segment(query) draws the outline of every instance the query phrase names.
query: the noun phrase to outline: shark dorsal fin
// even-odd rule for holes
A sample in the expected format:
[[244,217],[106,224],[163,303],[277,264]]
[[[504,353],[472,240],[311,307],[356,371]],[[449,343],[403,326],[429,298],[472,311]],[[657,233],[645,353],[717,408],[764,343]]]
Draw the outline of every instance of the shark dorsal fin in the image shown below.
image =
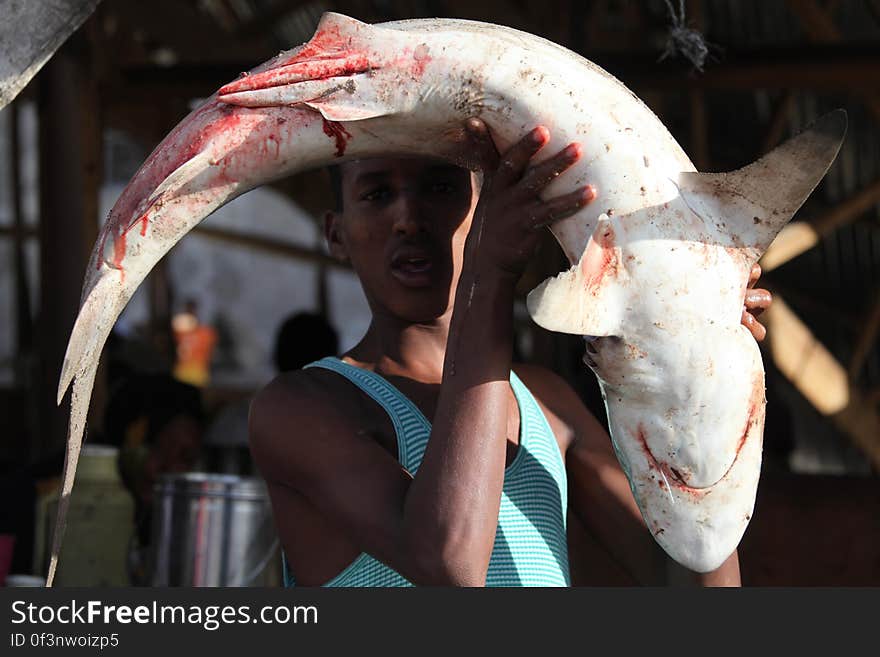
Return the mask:
[[790,139],[755,162],[740,169],[724,173],[708,173],[688,172],[680,175],[678,182],[681,195],[690,208],[708,222],[726,226],[733,243],[752,250],[755,259],[761,255],[814,189],[825,174],[838,153],[846,131],[847,119],[845,110],[838,109],[823,116],[805,131]]

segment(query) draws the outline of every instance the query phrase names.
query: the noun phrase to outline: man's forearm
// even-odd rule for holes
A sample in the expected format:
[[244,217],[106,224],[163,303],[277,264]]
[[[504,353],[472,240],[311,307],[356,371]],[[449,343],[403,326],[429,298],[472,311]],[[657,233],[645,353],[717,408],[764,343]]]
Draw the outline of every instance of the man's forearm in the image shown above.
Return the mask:
[[514,290],[512,283],[488,277],[474,285],[473,275],[465,271],[458,287],[447,349],[443,380],[430,440],[423,461],[407,495],[404,517],[407,531],[419,533],[410,544],[422,554],[416,555],[421,570],[437,569],[438,579],[452,583],[482,584],[494,540],[503,482],[507,437],[509,386],[513,332],[512,306]]

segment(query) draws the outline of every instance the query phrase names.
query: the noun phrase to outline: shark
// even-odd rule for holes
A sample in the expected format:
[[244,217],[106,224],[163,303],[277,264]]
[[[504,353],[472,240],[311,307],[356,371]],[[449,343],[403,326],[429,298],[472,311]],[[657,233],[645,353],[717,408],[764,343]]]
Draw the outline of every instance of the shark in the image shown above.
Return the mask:
[[498,25],[454,19],[421,19],[369,25],[338,13],[325,13],[308,43],[282,53],[218,89],[175,127],[144,162],[115,203],[93,249],[60,377],[58,404],[72,385],[67,452],[47,585],[55,572],[98,360],[118,316],[153,266],[184,236],[213,211],[250,189],[293,173],[351,159],[393,155],[438,157],[465,166],[475,166],[460,136],[464,120],[477,116],[487,123],[500,150],[537,125],[548,126],[552,139],[542,153],[551,153],[576,140],[586,155],[542,192],[551,197],[590,183],[598,193],[594,202],[550,228],[571,266],[528,293],[527,308],[535,322],[548,330],[584,336],[586,365],[595,372],[605,400],[612,442],[649,532],[672,559],[697,572],[713,571],[737,548],[752,515],[759,478],[765,413],[764,370],[758,346],[740,320],[750,269],[818,184],[837,155],[846,131],[846,113],[838,109],[753,163],[726,173],[700,173],[657,116],[619,80],[583,57],[544,38]]

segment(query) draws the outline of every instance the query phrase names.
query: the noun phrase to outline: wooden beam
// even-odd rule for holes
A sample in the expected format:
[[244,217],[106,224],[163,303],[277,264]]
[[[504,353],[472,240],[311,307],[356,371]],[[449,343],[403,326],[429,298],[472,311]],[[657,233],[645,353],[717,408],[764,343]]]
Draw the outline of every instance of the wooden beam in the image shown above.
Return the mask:
[[[693,75],[688,66],[672,61],[657,63],[654,56],[591,51],[580,46],[579,51],[614,75],[630,88],[640,90],[724,89],[728,90],[791,89],[835,90],[860,93],[865,89],[880,88],[880,47],[812,46],[808,48],[782,48],[743,52],[728,51],[725,62],[714,64],[702,74]],[[170,68],[148,65],[125,66],[120,70],[119,83],[107,89],[110,103],[115,96],[127,102],[155,103],[157,96],[204,97],[255,65],[256,61],[231,59],[224,62],[212,61],[195,64],[184,63]]]
[[34,440],[32,457],[45,457],[62,451],[66,442],[67,422],[67,406],[56,406],[56,392],[68,338],[79,308],[81,287],[91,248],[97,238],[101,145],[97,83],[91,74],[89,42],[81,30],[64,45],[40,73],[39,121],[40,245],[40,298],[38,340],[41,365],[39,418],[42,423],[39,440]]
[[864,323],[855,343],[848,370],[849,377],[851,381],[855,382],[867,358],[877,339],[878,333],[880,333],[880,290],[875,294],[876,299]]
[[[815,43],[834,44],[843,42],[843,35],[837,27],[829,11],[821,7],[816,0],[786,0],[789,8],[799,20],[809,40]],[[877,88],[876,86],[868,86],[869,93],[864,98],[864,102],[876,121],[880,121],[880,95],[869,92]]]
[[796,94],[791,91],[787,91],[774,109],[769,125],[762,143],[762,149],[760,155],[765,154],[780,143],[785,133],[791,113],[795,106]]
[[867,401],[867,395],[851,384],[844,368],[824,346],[817,340],[810,330],[787,305],[782,297],[777,295],[772,305],[762,315],[761,320],[767,328],[767,345],[775,364],[781,372],[820,413],[825,416],[868,456],[874,468],[880,468],[880,414],[875,406]]
[[752,51],[727,50],[723,62],[714,63],[701,74],[692,74],[689,68],[681,63],[668,61],[658,63],[641,54],[632,55],[590,52],[582,53],[634,89],[664,89],[668,90],[697,89],[749,90],[760,89],[801,89],[863,93],[867,89],[880,88],[880,50],[875,46],[860,46],[838,45],[830,46],[812,45],[808,47],[769,48]]
[[820,235],[810,222],[798,221],[785,225],[758,262],[765,273],[773,270],[812,248],[820,242]]
[[342,263],[322,252],[260,236],[250,235],[239,232],[198,225],[192,232],[198,235],[242,247],[262,251],[269,254],[296,259],[302,261],[313,262],[323,266],[350,269],[349,265]]
[[0,226],[0,237],[16,238],[20,235],[26,238],[38,237],[38,232],[35,228],[26,226],[20,227],[14,225],[10,226],[5,226]]
[[26,229],[23,216],[21,182],[21,160],[19,126],[19,102],[13,102],[9,108],[10,115],[8,119],[8,138],[10,145],[10,176],[13,222],[12,230],[14,238],[13,250],[16,296],[16,350],[18,354],[16,370],[16,378],[20,384],[28,379],[25,362],[31,354],[33,345],[32,316],[30,298],[30,289],[24,251],[26,238]]
[[817,298],[807,290],[782,284],[775,280],[761,278],[760,285],[770,291],[774,298],[779,295],[788,300],[805,312],[820,315],[846,331],[855,333],[862,324],[863,318],[859,315],[829,304]]
[[761,267],[765,272],[773,270],[816,245],[823,238],[842,226],[853,222],[865,212],[880,202],[880,177],[853,196],[839,204],[817,219],[809,222],[792,222],[784,227],[760,260]]
[[839,41],[841,36],[839,31],[830,15],[814,0],[786,0],[789,10],[795,14],[808,38],[813,42],[822,43],[833,43]]
[[[131,42],[113,53],[123,68],[132,64],[153,61],[159,49],[167,49],[176,62],[205,63],[231,60],[248,61],[247,66],[239,71],[248,70],[275,53],[276,48],[268,43],[265,34],[258,34],[251,38],[239,33],[233,35],[226,32],[211,14],[199,8],[197,2],[165,2],[114,2],[106,7],[106,15],[113,15],[118,24],[117,31],[120,37]],[[165,71],[173,71],[173,67],[165,67]]]

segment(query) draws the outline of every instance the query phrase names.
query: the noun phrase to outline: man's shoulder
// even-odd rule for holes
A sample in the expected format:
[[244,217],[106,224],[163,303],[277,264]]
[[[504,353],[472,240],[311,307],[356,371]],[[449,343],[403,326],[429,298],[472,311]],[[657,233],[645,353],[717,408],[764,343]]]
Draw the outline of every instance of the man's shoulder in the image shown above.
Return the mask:
[[540,402],[547,404],[552,401],[572,403],[580,401],[570,384],[561,376],[547,367],[533,364],[515,363],[512,369],[530,391]]
[[291,371],[278,374],[272,380],[257,391],[252,406],[271,407],[279,405],[283,408],[292,405],[321,403],[324,398],[329,396],[329,392],[320,375],[311,368]]
[[560,375],[545,367],[529,364],[515,364],[513,369],[539,403],[552,425],[556,423],[568,437],[564,442],[566,450],[577,438],[586,436],[591,437],[598,436],[603,440],[605,435],[604,429],[591,411],[587,408],[578,392]]
[[265,480],[295,487],[304,486],[316,476],[324,476],[331,471],[333,463],[338,461],[340,450],[346,450],[358,439],[361,419],[352,401],[352,395],[328,371],[315,368],[282,373],[258,391],[251,402],[248,425],[248,439],[252,454]]
[[[346,390],[340,387],[339,377],[334,377],[332,372],[316,368],[309,368],[279,374],[256,393],[250,407],[251,435],[258,434],[267,428],[282,426],[296,426],[303,429],[315,424],[325,424],[329,417],[344,418],[349,415],[346,411],[347,399]],[[296,432],[300,435],[308,435],[308,432]]]

